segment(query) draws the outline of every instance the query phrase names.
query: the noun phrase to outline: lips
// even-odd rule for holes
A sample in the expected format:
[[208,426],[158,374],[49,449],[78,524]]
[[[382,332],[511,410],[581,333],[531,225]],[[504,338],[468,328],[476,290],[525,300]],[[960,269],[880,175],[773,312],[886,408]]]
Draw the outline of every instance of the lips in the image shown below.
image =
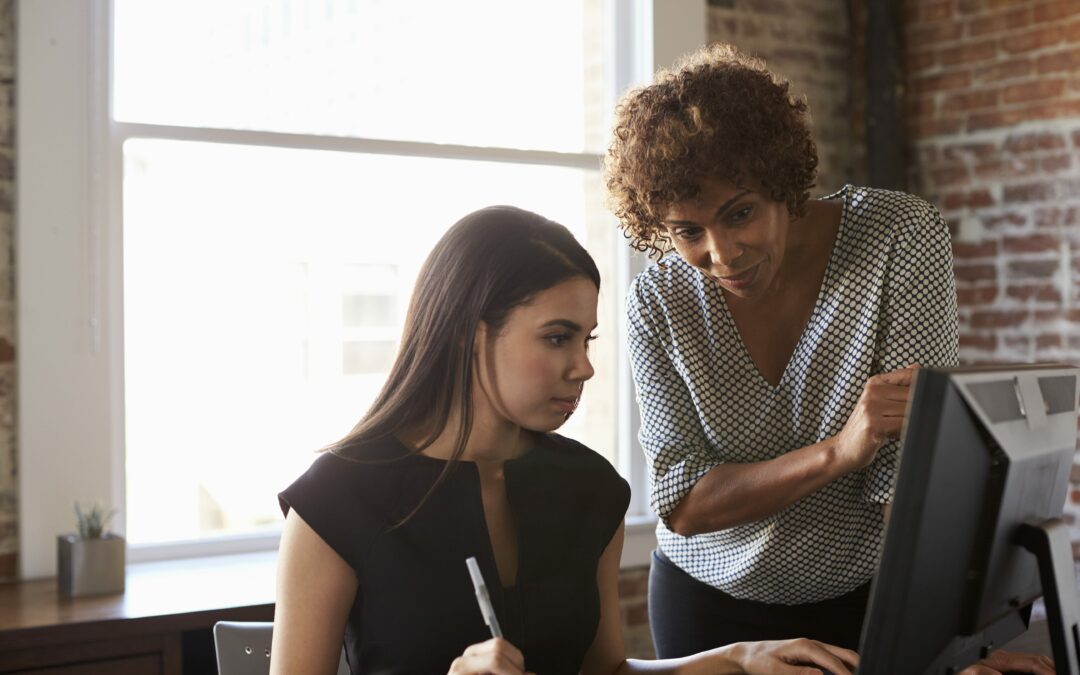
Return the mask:
[[553,398],[552,400],[557,408],[564,414],[569,414],[575,411],[579,403],[580,399],[576,397],[570,398]]
[[714,278],[720,283],[730,288],[737,289],[743,288],[752,284],[756,277],[760,262],[747,269],[735,275],[715,276]]

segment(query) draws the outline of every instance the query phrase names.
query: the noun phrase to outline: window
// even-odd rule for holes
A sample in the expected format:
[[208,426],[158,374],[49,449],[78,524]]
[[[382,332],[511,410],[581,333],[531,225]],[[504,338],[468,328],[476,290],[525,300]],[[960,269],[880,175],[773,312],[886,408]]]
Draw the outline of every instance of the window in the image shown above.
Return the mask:
[[[169,3],[39,0],[19,4],[19,304],[20,505],[21,565],[26,576],[48,574],[54,561],[51,536],[67,529],[72,497],[119,505],[117,525],[129,538],[131,560],[272,546],[280,515],[271,496],[302,471],[318,448],[348,432],[373,397],[393,356],[417,267],[443,230],[466,212],[495,202],[522,205],[566,224],[593,253],[604,277],[594,378],[566,433],[607,454],[634,483],[637,512],[644,512],[642,461],[634,445],[633,403],[620,337],[622,294],[633,262],[604,205],[599,169],[615,92],[650,75],[642,50],[660,53],[659,17],[650,18],[652,3],[633,0],[570,0],[542,4],[500,0],[394,3],[377,0],[269,0]],[[669,30],[685,41],[671,56],[697,45],[704,30],[701,3],[688,2],[691,30]]]

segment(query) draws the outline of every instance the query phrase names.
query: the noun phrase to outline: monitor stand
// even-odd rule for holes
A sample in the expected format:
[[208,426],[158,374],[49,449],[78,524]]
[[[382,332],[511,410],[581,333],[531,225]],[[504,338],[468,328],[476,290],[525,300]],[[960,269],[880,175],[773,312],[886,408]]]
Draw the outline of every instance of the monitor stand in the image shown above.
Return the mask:
[[1061,519],[1054,518],[1037,525],[1028,524],[1020,526],[1018,536],[1020,544],[1036,556],[1047,614],[1052,647],[1057,674],[1080,675],[1080,633],[1078,629],[1078,617],[1074,562],[1067,528]]

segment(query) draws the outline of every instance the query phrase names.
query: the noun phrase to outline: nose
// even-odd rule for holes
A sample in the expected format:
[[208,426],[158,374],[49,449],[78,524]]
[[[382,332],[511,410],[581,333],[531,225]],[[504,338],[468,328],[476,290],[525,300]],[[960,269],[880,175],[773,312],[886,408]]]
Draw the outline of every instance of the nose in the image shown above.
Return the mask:
[[588,349],[579,349],[567,377],[572,381],[577,381],[583,384],[594,376],[595,372],[588,354]]
[[712,231],[708,237],[708,244],[709,262],[710,266],[727,267],[731,267],[733,262],[741,255],[741,248],[733,235],[726,232],[720,232]]

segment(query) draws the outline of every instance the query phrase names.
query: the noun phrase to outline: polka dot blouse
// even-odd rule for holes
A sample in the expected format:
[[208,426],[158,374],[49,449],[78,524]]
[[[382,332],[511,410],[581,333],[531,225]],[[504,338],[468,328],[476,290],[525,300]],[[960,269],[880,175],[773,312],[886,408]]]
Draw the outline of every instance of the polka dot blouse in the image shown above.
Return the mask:
[[812,315],[775,389],[759,373],[741,340],[719,286],[673,253],[636,277],[627,300],[629,350],[641,413],[640,440],[648,461],[651,506],[660,518],[657,530],[659,547],[674,563],[695,578],[737,598],[784,605],[816,602],[847,593],[870,579],[878,563],[884,533],[880,504],[891,500],[898,461],[898,442],[885,445],[869,468],[846,475],[779,512],[756,522],[687,538],[667,528],[667,518],[699,478],[719,463],[766,461],[834,435],[843,428],[869,377],[914,363],[930,366],[956,365],[958,348],[956,299],[949,232],[941,216],[930,204],[904,193],[848,186],[824,199],[843,200],[841,224]]

